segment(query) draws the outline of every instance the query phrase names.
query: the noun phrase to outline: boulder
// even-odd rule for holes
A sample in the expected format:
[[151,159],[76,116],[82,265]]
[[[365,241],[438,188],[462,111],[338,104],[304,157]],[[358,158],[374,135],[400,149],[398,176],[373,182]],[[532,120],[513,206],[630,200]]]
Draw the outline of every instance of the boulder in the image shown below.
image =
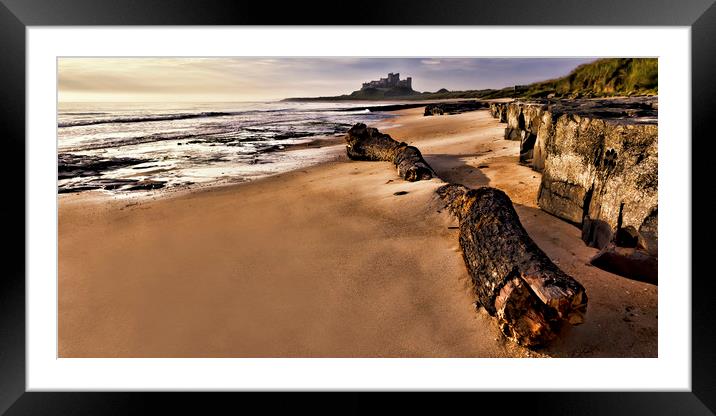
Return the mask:
[[424,116],[440,115],[447,114],[455,114],[489,108],[489,104],[487,102],[471,100],[469,101],[447,102],[431,104],[425,106]]

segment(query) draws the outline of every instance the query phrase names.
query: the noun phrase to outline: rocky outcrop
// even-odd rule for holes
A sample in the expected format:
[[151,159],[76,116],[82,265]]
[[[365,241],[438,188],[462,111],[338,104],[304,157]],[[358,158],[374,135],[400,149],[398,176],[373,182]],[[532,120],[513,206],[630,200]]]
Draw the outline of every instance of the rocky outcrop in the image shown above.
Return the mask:
[[458,102],[427,104],[425,108],[424,116],[451,114],[456,114],[488,108],[489,104],[482,101],[462,101]]
[[652,97],[636,98],[593,100],[570,100],[519,102],[495,105],[494,115],[506,111],[507,125],[504,138],[520,140],[520,161],[543,173],[537,202],[541,209],[582,227],[582,239],[589,245],[603,250],[592,261],[597,266],[625,276],[642,280],[657,281],[658,234],[658,203],[657,100]]
[[497,118],[500,122],[505,123],[507,122],[507,109],[508,103],[489,103],[489,109],[492,117]]
[[143,191],[164,188],[166,181],[158,181],[147,179],[142,180],[123,178],[103,178],[91,178],[84,180],[64,183],[58,186],[58,194],[72,193],[95,190],[111,190],[134,191]]
[[[591,246],[610,251],[614,260],[604,263],[604,253],[593,260],[594,264],[626,276],[646,280],[657,280],[656,267],[610,267],[608,263],[632,263],[640,257],[657,257],[658,189],[658,155],[657,144],[658,126],[654,124],[632,124],[569,114],[560,117],[554,125],[554,139],[547,143],[545,165],[538,200],[539,206],[544,210],[581,225],[583,240]],[[628,248],[639,253],[618,253],[613,247]]]
[[110,171],[137,165],[148,162],[148,160],[125,157],[104,157],[66,153],[59,153],[58,158],[58,194],[71,193],[94,190],[114,190],[133,191],[158,189],[164,187],[166,182],[147,179],[115,178],[104,176]]
[[67,153],[58,153],[58,179],[64,179],[80,177],[98,176],[109,170],[121,168],[139,164],[146,162],[146,160],[127,157],[104,157]]
[[520,141],[520,161],[530,165],[536,170],[541,171],[544,166],[544,140],[538,140],[540,129],[542,129],[543,122],[547,123],[551,120],[544,121],[543,118],[551,119],[547,106],[537,103],[511,103],[507,106],[506,113],[506,117],[508,125],[505,131],[505,140],[516,140]]
[[[513,140],[520,141],[520,161],[531,166],[536,170],[541,171],[544,166],[544,140],[539,140],[540,134],[540,130],[543,126],[543,123],[547,123],[546,129],[550,126],[551,117],[549,117],[548,107],[542,103],[536,102],[514,102],[510,103],[492,103],[490,106],[493,117],[497,118],[502,122],[507,123],[504,136],[505,140]],[[547,120],[542,119],[548,114]]]

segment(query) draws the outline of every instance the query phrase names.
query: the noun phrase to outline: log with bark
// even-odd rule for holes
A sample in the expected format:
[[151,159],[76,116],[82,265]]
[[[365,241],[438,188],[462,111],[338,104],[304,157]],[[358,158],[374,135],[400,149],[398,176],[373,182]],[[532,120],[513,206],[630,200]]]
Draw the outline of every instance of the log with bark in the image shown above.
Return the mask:
[[[478,300],[492,316],[496,316],[504,335],[524,346],[542,346],[555,338],[564,323],[576,325],[583,322],[587,304],[587,296],[582,285],[558,268],[534,242],[523,228],[508,196],[503,192],[494,188],[485,187],[472,190],[461,185],[449,184],[438,188],[437,192],[460,222],[460,243],[467,268],[473,282]],[[354,160],[391,161],[397,166],[400,176],[409,181],[428,179],[438,176],[425,161],[417,148],[395,141],[388,135],[360,123],[353,126],[346,136],[348,157]]]
[[386,161],[392,162],[397,168],[400,176],[408,181],[429,180],[436,175],[424,159],[418,149],[405,143],[396,141],[386,134],[381,133],[375,128],[371,128],[359,122],[349,130],[346,137],[347,156],[353,160]]
[[497,317],[502,331],[507,337],[525,346],[543,346],[555,338],[564,323],[575,325],[583,322],[587,304],[586,292],[581,284],[558,268],[527,234],[508,196],[498,189],[487,187],[469,189],[461,185],[449,184],[439,188],[437,192],[460,222],[460,244],[468,271],[474,284],[479,303],[493,316]]

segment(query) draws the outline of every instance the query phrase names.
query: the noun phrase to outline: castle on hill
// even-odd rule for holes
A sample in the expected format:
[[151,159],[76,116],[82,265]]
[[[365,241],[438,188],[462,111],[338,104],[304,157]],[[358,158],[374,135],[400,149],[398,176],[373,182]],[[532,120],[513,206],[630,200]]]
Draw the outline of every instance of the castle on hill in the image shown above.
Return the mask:
[[404,80],[400,80],[399,73],[389,73],[387,78],[380,78],[379,80],[375,80],[363,83],[361,90],[364,90],[370,88],[403,88],[412,89],[412,78],[408,77]]

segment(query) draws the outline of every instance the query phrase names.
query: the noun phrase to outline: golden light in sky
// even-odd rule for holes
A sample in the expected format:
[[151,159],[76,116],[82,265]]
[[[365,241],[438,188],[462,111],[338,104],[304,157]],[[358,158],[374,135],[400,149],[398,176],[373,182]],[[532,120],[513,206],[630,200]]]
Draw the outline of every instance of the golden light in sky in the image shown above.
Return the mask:
[[523,59],[501,58],[401,58],[326,57],[318,58],[262,57],[224,57],[202,58],[166,57],[119,57],[109,58],[97,57],[83,58],[63,57],[58,59],[58,91],[60,101],[127,102],[158,101],[166,102],[189,101],[264,101],[300,96],[329,96],[347,94],[359,88],[362,82],[384,76],[389,72],[400,72],[404,77],[412,76],[414,89],[421,91],[435,91],[441,88],[456,90],[498,88],[531,82],[564,75],[579,64],[593,60],[589,58],[537,58]]

